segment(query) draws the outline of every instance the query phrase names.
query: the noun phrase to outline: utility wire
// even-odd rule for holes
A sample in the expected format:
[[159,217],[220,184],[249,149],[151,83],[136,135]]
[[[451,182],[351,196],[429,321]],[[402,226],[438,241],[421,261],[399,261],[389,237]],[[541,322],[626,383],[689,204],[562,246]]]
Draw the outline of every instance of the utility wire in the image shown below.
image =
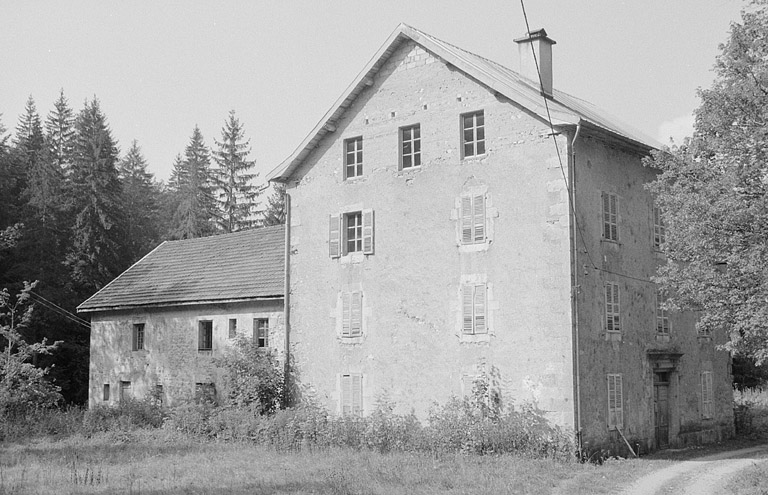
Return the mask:
[[68,319],[77,324],[89,329],[91,328],[90,323],[87,321],[78,317],[70,312],[58,306],[39,295],[30,291],[33,301],[50,310]]
[[[568,183],[559,148],[557,144],[556,133],[552,120],[547,98],[544,94],[543,85],[538,59],[532,42],[530,45],[542,95],[553,142],[555,146],[562,177],[565,184],[569,200],[569,207],[572,213],[576,229],[579,233],[585,253],[591,266],[594,270],[646,283],[654,283],[649,280],[611,271],[597,266],[594,262],[588,248],[585,240],[583,231],[579,223],[571,188]],[[531,36],[530,28],[524,3],[524,0],[520,0],[522,11],[526,26],[526,31],[529,37]]]
[[33,291],[28,291],[33,295],[51,305],[68,314],[81,322],[86,324],[90,324],[86,319],[81,318],[58,305],[47,299],[41,295],[36,293]]

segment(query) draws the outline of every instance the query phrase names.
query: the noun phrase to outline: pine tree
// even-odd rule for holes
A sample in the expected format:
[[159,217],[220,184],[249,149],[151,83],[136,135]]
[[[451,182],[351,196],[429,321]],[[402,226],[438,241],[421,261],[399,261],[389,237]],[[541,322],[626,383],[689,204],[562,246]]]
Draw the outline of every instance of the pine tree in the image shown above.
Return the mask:
[[247,159],[250,149],[250,140],[245,139],[244,128],[232,109],[222,129],[222,141],[215,141],[218,148],[214,153],[214,158],[218,166],[215,175],[220,215],[219,225],[224,232],[232,232],[253,226],[252,216],[256,201],[261,192],[253,183],[259,174],[248,173],[255,166],[254,162]]
[[153,175],[147,171],[147,163],[136,140],[134,140],[129,150],[119,164],[118,171],[122,184],[123,198],[126,220],[126,252],[131,263],[136,261],[154,247],[158,241],[158,205],[160,189],[154,181]]
[[75,121],[76,137],[71,175],[70,199],[75,219],[73,230],[73,244],[66,261],[72,272],[72,277],[86,294],[102,287],[120,273],[126,266],[122,248],[124,241],[124,221],[121,185],[116,168],[118,149],[96,98],[90,102],[86,102]]
[[59,167],[64,173],[68,173],[71,166],[74,147],[75,134],[74,123],[74,114],[70,107],[62,89],[59,98],[54,104],[54,109],[48,114],[45,124],[45,132],[51,156]]
[[173,180],[177,188],[175,192],[178,205],[174,215],[172,238],[183,239],[201,237],[213,234],[216,230],[216,214],[215,199],[213,195],[213,181],[210,166],[210,152],[205,143],[199,128],[195,126],[189,143],[185,150],[183,162],[177,163],[178,167],[174,169],[174,175]]
[[39,152],[43,146],[43,134],[41,122],[33,97],[30,95],[25,106],[25,113],[20,117],[17,125],[14,143],[18,152],[25,156],[22,158],[26,161],[34,159],[33,155]]
[[278,183],[274,185],[274,192],[268,199],[268,204],[266,210],[262,213],[262,226],[280,225],[284,224],[286,220],[285,189],[285,185]]
[[23,186],[23,170],[13,156],[9,144],[9,136],[4,125],[0,121],[0,198],[3,198],[3,205],[0,209],[0,230],[13,225],[21,220],[20,203],[20,192]]

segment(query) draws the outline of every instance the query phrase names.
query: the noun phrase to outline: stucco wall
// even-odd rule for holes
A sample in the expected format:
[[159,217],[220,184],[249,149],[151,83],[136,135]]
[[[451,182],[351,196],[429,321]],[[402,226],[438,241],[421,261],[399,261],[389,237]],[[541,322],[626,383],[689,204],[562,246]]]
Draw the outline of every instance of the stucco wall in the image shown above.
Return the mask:
[[[534,402],[562,426],[573,427],[569,243],[567,194],[549,128],[514,105],[410,43],[396,52],[338,124],[336,131],[321,141],[288,187],[292,198],[291,311],[291,340],[302,380],[331,411],[338,411],[338,376],[343,373],[363,373],[363,410],[371,412],[379,395],[386,393],[402,412],[413,410],[423,418],[433,402],[471,393],[471,382],[480,361],[497,370],[504,402]],[[370,208],[375,212],[375,254],[332,259],[329,255],[329,215]],[[457,248],[456,200],[472,188],[488,191],[492,241],[487,249],[470,252]],[[461,336],[460,281],[473,278],[488,282],[490,295],[490,336],[470,339]],[[364,326],[361,339],[343,339],[338,335],[339,293],[349,290],[363,290]],[[480,158],[460,159],[460,114],[484,110],[487,153]],[[421,124],[422,167],[400,172],[398,168],[398,127]],[[343,139],[363,135],[365,172],[361,179],[343,180]],[[557,146],[565,154],[565,138],[557,136]]]
[[[670,445],[713,440],[733,430],[731,379],[728,354],[715,348],[722,341],[698,335],[695,329],[695,314],[670,312],[671,329],[668,339],[656,336],[656,285],[649,281],[665,258],[653,246],[653,204],[651,195],[643,185],[654,179],[656,171],[642,165],[640,156],[584,132],[576,143],[576,196],[580,233],[576,235],[578,258],[579,349],[581,374],[582,424],[585,440],[593,445],[613,443],[623,447],[623,440],[608,428],[608,403],[607,374],[621,374],[623,378],[624,435],[633,442],[639,441],[643,450],[655,447],[653,384],[654,369],[670,369]],[[606,333],[604,285],[607,281],[618,283],[621,296],[621,334],[619,338]],[[602,214],[601,191],[615,193],[619,199],[619,242],[602,240]],[[716,413],[712,419],[702,419],[700,375],[701,371],[712,371]]]
[[[228,319],[237,318],[237,334],[252,338],[254,318],[268,318],[270,326],[269,346],[282,355],[284,345],[283,300],[274,300],[244,303],[213,305],[196,305],[129,311],[96,313],[91,316],[89,406],[101,404],[114,404],[119,402],[120,381],[131,382],[131,396],[141,399],[154,390],[156,385],[162,385],[164,403],[171,406],[194,398],[196,383],[214,383],[220,391],[221,374],[213,364],[213,358],[224,356],[230,341]],[[198,324],[200,320],[213,320],[213,348],[211,352],[198,352]],[[145,323],[144,350],[132,351],[132,331],[135,323]],[[110,385],[110,401],[103,401],[103,387],[106,383]]]

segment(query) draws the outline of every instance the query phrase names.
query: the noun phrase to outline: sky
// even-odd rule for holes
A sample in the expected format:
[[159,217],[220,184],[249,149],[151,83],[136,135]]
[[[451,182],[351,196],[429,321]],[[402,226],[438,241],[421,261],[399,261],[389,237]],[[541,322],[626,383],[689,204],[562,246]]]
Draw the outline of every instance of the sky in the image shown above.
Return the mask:
[[[401,22],[516,70],[519,64],[515,39],[527,33],[520,0],[360,0],[80,1],[0,0],[0,122],[12,133],[31,94],[43,120],[62,90],[77,113],[90,98],[97,97],[122,152],[136,139],[157,179],[167,181],[176,155],[183,152],[197,124],[209,146],[215,145],[230,109],[235,111],[253,148],[250,156],[262,178],[293,152]],[[713,68],[719,44],[727,40],[730,23],[739,21],[744,0],[524,0],[530,29],[544,28],[557,43],[553,48],[554,87],[590,102],[663,143],[690,134],[693,110],[698,106],[697,88],[709,88],[714,78]]]

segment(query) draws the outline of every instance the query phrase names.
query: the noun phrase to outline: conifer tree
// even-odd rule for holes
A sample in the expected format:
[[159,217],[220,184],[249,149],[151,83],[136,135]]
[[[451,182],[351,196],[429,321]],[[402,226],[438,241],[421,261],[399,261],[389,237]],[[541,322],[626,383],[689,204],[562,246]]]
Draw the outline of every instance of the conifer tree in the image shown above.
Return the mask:
[[249,173],[254,167],[255,163],[247,159],[250,152],[250,140],[245,139],[244,128],[232,109],[222,129],[222,141],[215,141],[218,148],[214,153],[214,158],[218,166],[215,176],[220,214],[219,226],[225,232],[232,232],[244,229],[252,226],[254,222],[252,217],[257,199],[262,190],[252,183],[259,174]]
[[126,253],[132,263],[151,250],[157,244],[159,236],[157,227],[159,222],[158,215],[159,187],[154,181],[153,175],[147,171],[147,163],[136,140],[134,140],[125,156],[119,163],[118,172],[122,183],[123,199],[126,221]]
[[70,200],[73,206],[74,225],[72,238],[73,244],[66,261],[71,270],[73,278],[85,293],[90,293],[101,288],[119,274],[126,266],[126,261],[123,257],[124,227],[121,185],[116,167],[118,150],[98,101],[94,98],[91,102],[86,101],[75,122],[76,135],[71,176]]
[[285,223],[286,219],[285,190],[285,184],[275,183],[273,194],[268,199],[267,208],[263,213],[262,226],[280,225]]
[[189,142],[185,150],[184,159],[174,171],[173,180],[177,188],[175,192],[177,199],[178,205],[174,215],[172,237],[182,239],[201,237],[213,234],[216,230],[216,207],[213,192],[213,180],[210,168],[210,152],[205,143],[201,132],[196,125]]
[[62,89],[58,98],[54,105],[54,109],[48,114],[45,124],[45,133],[51,156],[60,169],[66,174],[69,170],[71,165],[74,146],[75,135],[74,124],[74,113],[70,107]]

